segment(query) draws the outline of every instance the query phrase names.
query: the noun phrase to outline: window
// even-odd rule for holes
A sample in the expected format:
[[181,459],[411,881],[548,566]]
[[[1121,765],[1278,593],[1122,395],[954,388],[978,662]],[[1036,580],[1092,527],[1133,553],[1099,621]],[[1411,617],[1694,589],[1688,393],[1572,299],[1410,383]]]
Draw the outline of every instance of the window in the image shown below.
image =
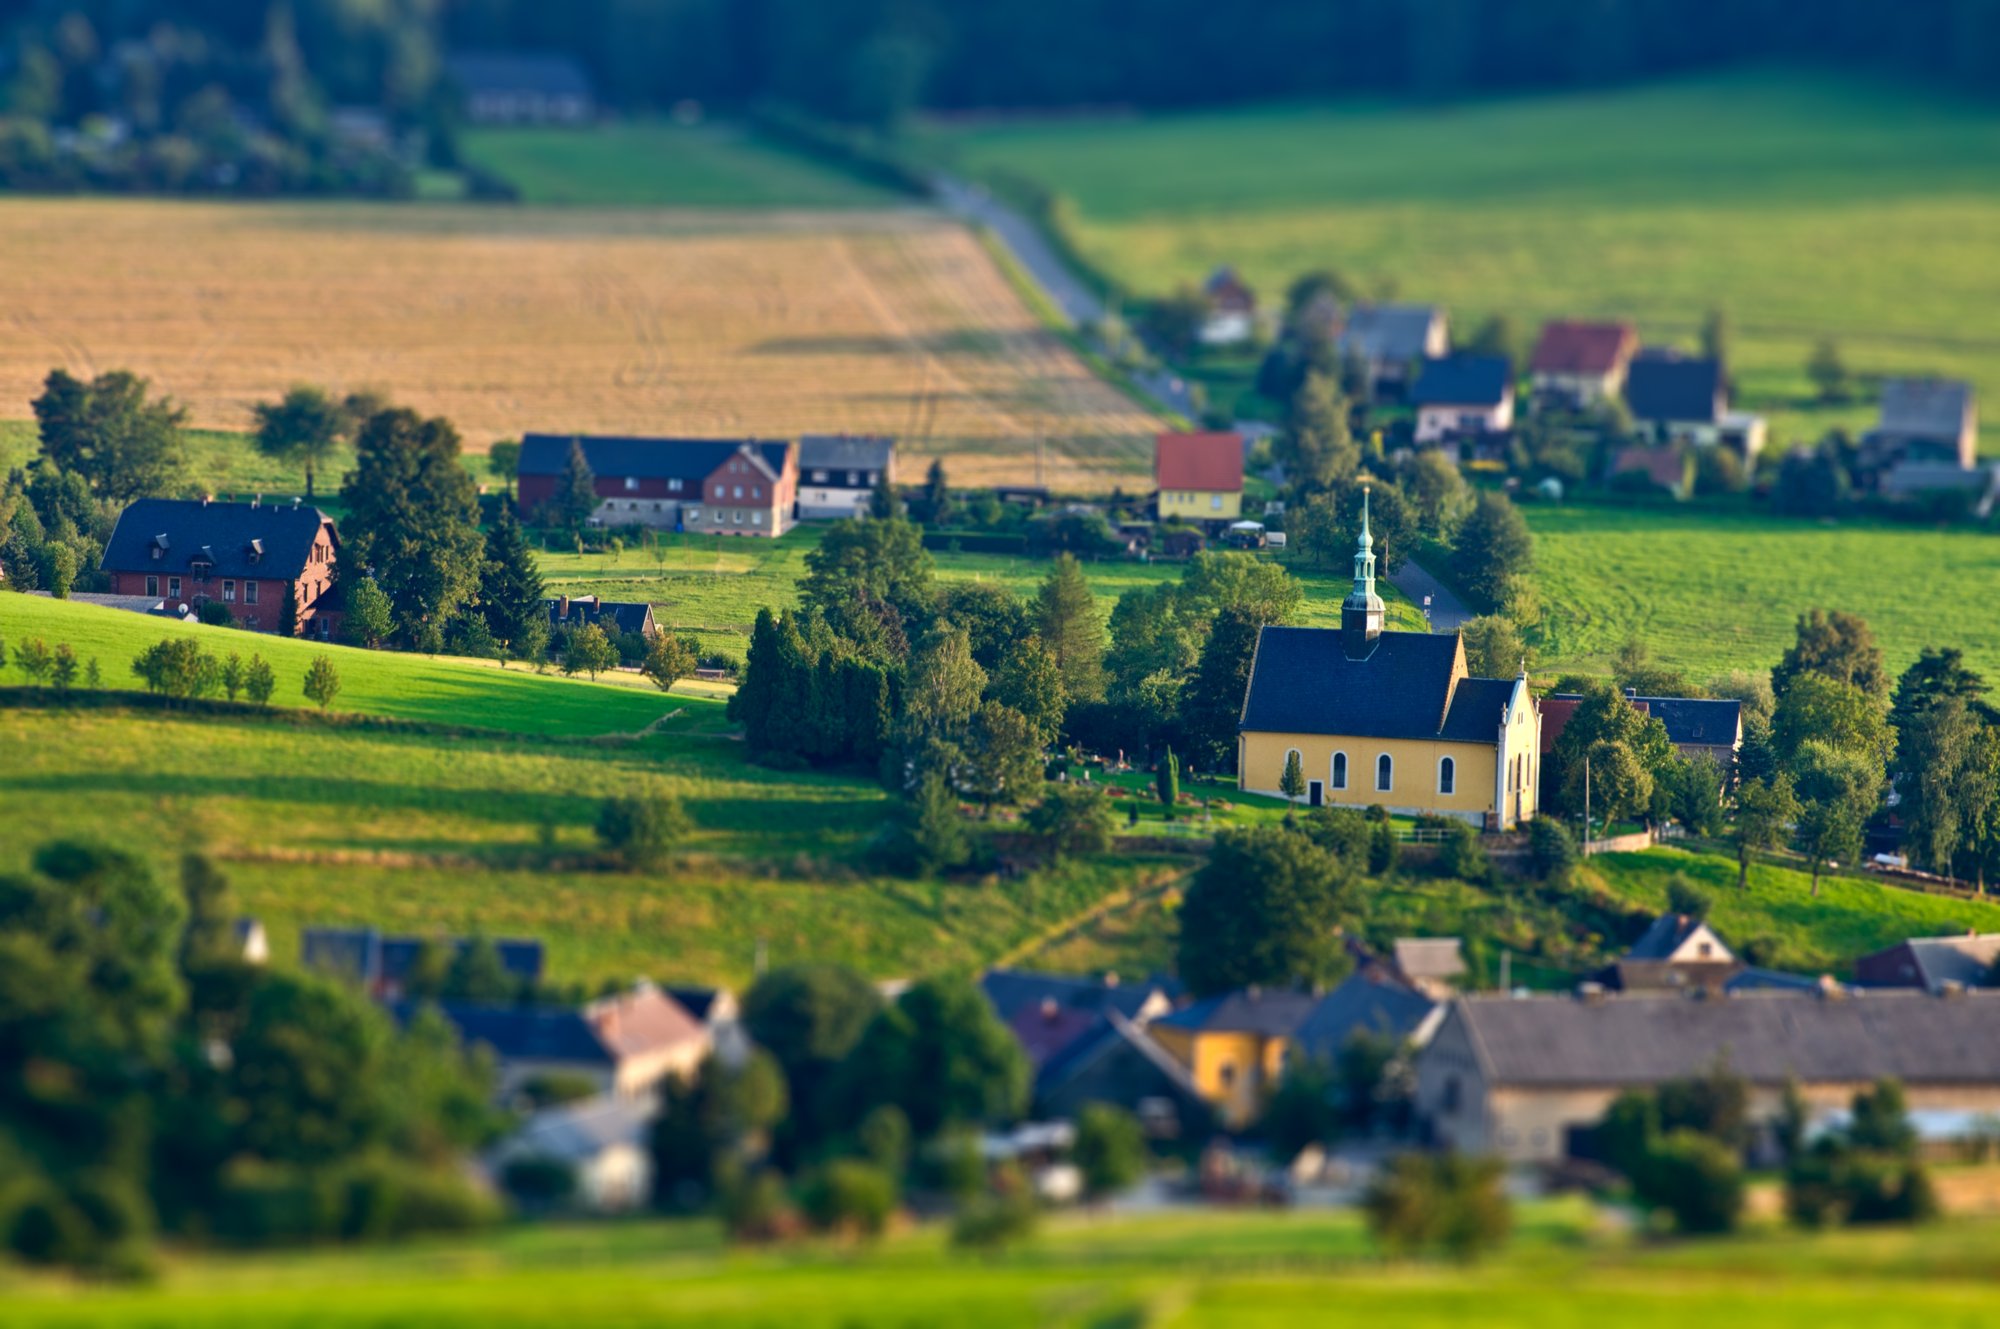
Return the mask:
[[1455,791],[1455,759],[1448,756],[1440,759],[1438,775],[1438,792],[1442,795],[1452,795]]
[[1461,1102],[1461,1083],[1456,1075],[1446,1077],[1440,1099],[1440,1108],[1443,1114],[1454,1114],[1459,1110]]
[[754,485],[751,488],[751,498],[756,499],[761,498],[761,487]]
[[667,483],[668,491],[677,493],[683,491],[683,481],[679,478],[670,478]]
[[742,499],[744,491],[742,485],[733,486],[732,495],[736,499]]
[[169,577],[169,589],[168,593],[170,597],[177,599],[182,595],[182,582],[180,577]]
[[1391,756],[1384,752],[1378,758],[1376,769],[1376,790],[1381,791],[1387,791],[1393,788],[1393,764]]
[[149,597],[159,596],[159,579],[157,575],[148,575],[145,579],[145,594]]
[[1221,510],[1223,503],[1222,494],[1212,494],[1210,503],[1211,509],[1217,511]]
[[751,514],[752,518],[752,524],[761,526],[761,521],[763,513],[760,511],[756,511]]
[[860,477],[858,472],[854,471],[849,471],[847,477],[847,482],[849,486],[858,486],[860,483]]
[[823,469],[817,469],[812,472],[812,481],[816,484],[827,484],[829,472]]
[[259,604],[259,584],[255,581],[246,581],[244,585],[244,600],[246,604]]
[[639,477],[633,476],[624,477],[623,486],[626,492],[636,492],[640,487]]
[[656,513],[663,511],[663,505],[657,501],[652,504],[652,511]]
[[702,518],[702,511],[698,508],[691,508],[686,510],[686,519],[689,524],[697,524],[701,522]]
[[1236,1066],[1232,1063],[1223,1063],[1219,1069],[1219,1080],[1225,1090],[1233,1087],[1236,1079]]
[[224,579],[223,584],[223,598],[225,602],[234,602],[236,598],[236,583],[232,580]]
[[628,511],[638,511],[640,506],[639,502],[633,501],[628,503]]
[[732,513],[731,516],[732,522],[737,525],[742,525],[743,513],[739,510]]
[[1346,790],[1348,782],[1348,761],[1347,754],[1343,752],[1335,752],[1331,759],[1330,782],[1331,788],[1338,790]]

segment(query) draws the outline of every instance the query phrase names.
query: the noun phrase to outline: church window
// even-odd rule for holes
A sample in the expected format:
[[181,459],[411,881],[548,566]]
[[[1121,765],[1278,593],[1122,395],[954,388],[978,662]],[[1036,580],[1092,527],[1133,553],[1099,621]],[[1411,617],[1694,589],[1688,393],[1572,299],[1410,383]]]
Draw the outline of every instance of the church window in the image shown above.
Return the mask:
[[1453,757],[1442,757],[1439,764],[1438,791],[1441,795],[1452,795],[1455,791],[1455,761]]
[[1330,784],[1333,789],[1342,790],[1347,789],[1348,775],[1347,771],[1348,763],[1347,754],[1343,752],[1335,752],[1331,758]]
[[1378,758],[1376,769],[1376,790],[1381,791],[1387,791],[1393,788],[1393,763],[1391,755],[1383,752]]

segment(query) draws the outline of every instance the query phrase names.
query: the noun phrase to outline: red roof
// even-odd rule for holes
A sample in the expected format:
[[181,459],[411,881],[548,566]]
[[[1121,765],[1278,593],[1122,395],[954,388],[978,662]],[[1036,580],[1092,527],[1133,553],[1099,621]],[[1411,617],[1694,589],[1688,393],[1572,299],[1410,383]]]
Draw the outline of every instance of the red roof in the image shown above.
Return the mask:
[[1243,438],[1237,432],[1208,432],[1204,433],[1165,433],[1157,436],[1155,478],[1158,489],[1208,492],[1240,492],[1243,484]]
[[[1582,697],[1552,697],[1544,697],[1540,703],[1542,719],[1540,750],[1543,755],[1550,754],[1568,723],[1582,703]],[[1642,715],[1650,714],[1650,702],[1632,700],[1631,705]]]
[[1531,373],[1602,375],[1613,373],[1629,361],[1637,346],[1636,332],[1630,324],[1557,321],[1545,324],[1531,360]]

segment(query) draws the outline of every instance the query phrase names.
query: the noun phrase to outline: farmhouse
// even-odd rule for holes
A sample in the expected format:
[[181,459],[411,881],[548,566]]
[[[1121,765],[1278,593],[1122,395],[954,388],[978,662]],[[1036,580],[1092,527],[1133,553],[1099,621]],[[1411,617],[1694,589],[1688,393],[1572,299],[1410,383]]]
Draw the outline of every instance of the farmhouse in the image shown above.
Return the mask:
[[1643,348],[1629,362],[1624,398],[1634,420],[1658,442],[1689,444],[1705,447],[1725,444],[1736,448],[1748,461],[1762,449],[1766,425],[1760,416],[1728,410],[1726,381],[1721,363],[1713,359],[1688,356],[1668,348]]
[[[1670,741],[1683,758],[1709,757],[1727,771],[1733,771],[1743,740],[1740,700],[1731,699],[1643,697],[1628,689],[1625,696],[1636,711],[1660,720]],[[1550,753],[1583,699],[1580,694],[1555,693],[1542,700],[1542,753]]]
[[651,639],[660,633],[650,602],[609,602],[594,596],[570,596],[564,595],[546,600],[551,629],[572,631],[588,625],[598,625],[607,635],[634,634]]
[[1809,992],[1607,994],[1589,988],[1574,996],[1471,996],[1453,1001],[1436,1035],[1416,1058],[1418,1112],[1442,1146],[1522,1163],[1551,1161],[1590,1150],[1590,1132],[1618,1093],[1708,1072],[1720,1059],[1750,1083],[1752,1120],[1767,1122],[1777,1114],[1789,1081],[1796,1080],[1810,1108],[1821,1114],[1844,1109],[1856,1092],[1887,1076],[1902,1081],[1912,1110],[2000,1111],[2000,995],[1973,993],[1939,996],[1910,992],[1850,993],[1832,986]]
[[1551,321],[1544,326],[1529,363],[1531,389],[1538,400],[1574,407],[1590,406],[1617,397],[1623,389],[1629,364],[1637,348],[1637,336],[1631,324],[1616,322]]
[[1335,344],[1340,358],[1360,364],[1372,386],[1392,396],[1400,396],[1407,387],[1415,368],[1424,360],[1444,356],[1449,350],[1448,324],[1443,310],[1430,306],[1358,306],[1351,310]]
[[1410,398],[1418,411],[1414,437],[1418,445],[1506,432],[1513,425],[1514,391],[1512,368],[1505,356],[1460,354],[1424,361]]
[[1523,674],[1512,680],[1471,678],[1459,635],[1383,631],[1384,606],[1375,589],[1375,560],[1365,501],[1352,591],[1343,604],[1340,629],[1264,627],[1259,634],[1239,726],[1238,781],[1243,790],[1280,796],[1286,766],[1297,761],[1305,787],[1298,796],[1311,805],[1383,806],[1394,812],[1452,816],[1498,831],[1534,816],[1541,750],[1541,715]]
[[596,1096],[533,1114],[489,1153],[488,1166],[499,1174],[511,1163],[528,1159],[556,1161],[570,1168],[575,1184],[574,1204],[590,1213],[617,1213],[642,1208],[649,1200],[652,1177],[650,1134],[658,1106],[644,1099]]
[[222,503],[207,500],[138,499],[124,509],[105,548],[99,567],[110,577],[112,594],[164,600],[166,612],[213,603],[226,606],[240,628],[277,632],[284,618],[288,598],[296,609],[295,630],[310,637],[328,638],[338,621],[330,595],[339,542],[333,521],[317,508],[298,504]]
[[832,520],[866,515],[873,490],[884,481],[895,483],[895,441],[882,436],[804,435],[799,440],[799,475],[797,513],[800,520]]
[[[444,1001],[437,1007],[467,1046],[485,1047],[497,1061],[501,1101],[511,1098],[527,1080],[546,1073],[573,1073],[592,1079],[600,1092],[628,1098],[644,1094],[669,1076],[693,1077],[712,1047],[711,1035],[703,1025],[658,988],[643,983],[630,991],[598,999],[581,1007],[499,1006]],[[420,1006],[406,1001],[391,1007],[399,1021],[408,1022]]]
[[1878,474],[1903,463],[1945,464],[1962,471],[1971,469],[1977,464],[1977,417],[1973,388],[1964,382],[1932,379],[1892,378],[1883,380],[1878,424],[1862,437],[1857,469],[1866,474]]
[[1243,438],[1236,432],[1209,432],[1205,433],[1163,433],[1156,436],[1155,480],[1158,517],[1164,521],[1176,517],[1199,523],[1230,523],[1240,519],[1243,484]]
[[1255,332],[1256,298],[1254,291],[1227,265],[1215,269],[1204,285],[1203,292],[1208,307],[1197,338],[1203,345],[1218,346],[1236,345],[1251,340]]
[[1911,939],[1860,958],[1855,964],[1855,977],[1858,984],[1871,987],[1904,987],[1939,992],[1950,986],[1967,987],[1993,986],[1996,964],[2000,964],[2000,934],[1967,933],[1959,935]]
[[446,61],[446,78],[459,92],[467,121],[482,125],[584,125],[595,117],[595,100],[589,80],[580,64],[567,56],[527,52],[468,52],[451,55]]
[[799,474],[798,449],[791,441],[722,440],[529,434],[524,438],[518,465],[517,493],[521,511],[527,517],[556,497],[569,471],[572,444],[581,449],[600,503],[591,520],[604,526],[639,525],[704,534],[776,537],[791,528]]

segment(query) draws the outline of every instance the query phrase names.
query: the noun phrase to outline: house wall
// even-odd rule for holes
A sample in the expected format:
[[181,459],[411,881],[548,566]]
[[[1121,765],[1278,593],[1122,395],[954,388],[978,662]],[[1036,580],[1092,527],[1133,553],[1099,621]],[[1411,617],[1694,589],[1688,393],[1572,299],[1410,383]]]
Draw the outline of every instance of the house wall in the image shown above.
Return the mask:
[[[788,451],[785,466],[775,481],[745,456],[734,454],[713,474],[698,481],[666,477],[594,476],[594,489],[602,501],[591,520],[607,526],[638,525],[720,535],[780,536],[794,525],[799,475],[795,449]],[[556,496],[559,476],[521,475],[517,484],[517,505],[524,518]]]
[[[1479,744],[1419,739],[1387,739],[1329,735],[1246,732],[1240,736],[1239,786],[1246,791],[1282,797],[1279,788],[1288,751],[1298,749],[1306,781],[1322,781],[1324,802],[1332,805],[1362,808],[1379,803],[1391,811],[1408,815],[1453,815],[1482,826],[1498,810],[1498,743]],[[1534,815],[1540,759],[1529,731],[1520,734],[1513,750],[1525,755],[1525,788],[1510,791],[1503,826]],[[1345,751],[1348,759],[1348,781],[1345,790],[1332,787],[1331,763],[1334,752]],[[1385,752],[1392,757],[1393,781],[1390,791],[1377,790],[1375,780],[1377,758]],[[1454,791],[1449,795],[1438,793],[1440,760],[1448,755],[1456,761]]]
[[650,1198],[652,1170],[649,1152],[633,1144],[613,1144],[604,1148],[577,1167],[577,1199],[586,1210],[598,1213],[622,1213],[642,1208]]
[[1224,1125],[1233,1130],[1255,1121],[1267,1096],[1282,1075],[1290,1041],[1246,1032],[1194,1031],[1154,1025],[1148,1030],[1158,1043],[1187,1068],[1201,1096],[1214,1106]]
[[1161,519],[1179,517],[1193,521],[1235,521],[1241,519],[1242,492],[1172,490],[1162,489],[1157,492],[1158,514]]
[[1419,409],[1414,437],[1418,443],[1436,442],[1459,434],[1502,432],[1512,427],[1514,413],[1512,396],[1510,392],[1503,401],[1491,407],[1452,405],[1428,405]]
[[712,1040],[705,1032],[700,1038],[693,1038],[647,1053],[630,1055],[622,1058],[613,1077],[612,1088],[621,1096],[635,1096],[651,1089],[668,1077],[693,1080],[712,1047]]
[[323,636],[319,605],[331,584],[337,554],[331,532],[323,525],[298,579],[224,577],[217,574],[199,578],[187,568],[185,555],[140,568],[110,570],[111,594],[156,597],[175,605],[183,603],[197,607],[210,601],[228,606],[237,626],[254,631],[276,632],[282,617],[285,595],[295,593],[298,598],[298,633],[311,637]]
[[815,486],[808,483],[800,487],[796,514],[802,519],[832,520],[856,516],[867,512],[872,494],[871,490]]
[[1599,375],[1545,372],[1536,372],[1530,377],[1531,388],[1535,395],[1561,399],[1580,405],[1590,405],[1615,397],[1622,391],[1625,375],[1625,367],[1621,366],[1610,373]]

